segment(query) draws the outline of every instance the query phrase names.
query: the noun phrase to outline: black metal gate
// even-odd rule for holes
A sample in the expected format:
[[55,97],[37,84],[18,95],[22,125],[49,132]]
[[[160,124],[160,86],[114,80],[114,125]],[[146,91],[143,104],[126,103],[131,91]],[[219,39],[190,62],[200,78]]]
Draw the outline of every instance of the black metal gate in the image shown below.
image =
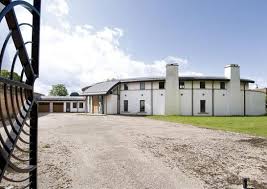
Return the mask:
[[[37,103],[34,98],[34,94],[33,90],[35,80],[38,76],[39,72],[39,40],[41,0],[33,0],[33,5],[24,1],[0,0],[0,27],[6,21],[8,32],[6,37],[2,42],[0,58],[0,187],[13,186],[16,188],[37,188],[37,140],[38,118],[38,110]],[[18,23],[16,7],[24,7],[31,15],[32,23]],[[22,27],[29,27],[31,32],[31,41],[25,41],[21,31]],[[12,55],[9,54],[10,61],[4,61],[5,55],[6,57],[8,46],[11,42],[14,46],[16,52]],[[17,63],[21,67],[20,72],[16,71]],[[0,29],[0,36],[3,37],[3,34]],[[8,62],[8,66],[2,66]]]

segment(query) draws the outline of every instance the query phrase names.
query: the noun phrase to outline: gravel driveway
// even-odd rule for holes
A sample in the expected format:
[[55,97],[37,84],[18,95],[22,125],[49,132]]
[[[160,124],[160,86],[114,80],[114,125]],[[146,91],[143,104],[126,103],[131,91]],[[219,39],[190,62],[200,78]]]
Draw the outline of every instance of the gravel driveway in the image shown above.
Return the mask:
[[50,188],[73,188],[77,189],[118,188],[157,189],[161,188],[165,189],[180,188],[192,189],[199,188],[241,188],[241,177],[249,177],[254,187],[261,188],[267,188],[267,140],[234,133],[217,131],[179,124],[163,122],[141,117],[111,116],[92,116],[84,114],[50,114],[39,117],[39,187],[43,189]]

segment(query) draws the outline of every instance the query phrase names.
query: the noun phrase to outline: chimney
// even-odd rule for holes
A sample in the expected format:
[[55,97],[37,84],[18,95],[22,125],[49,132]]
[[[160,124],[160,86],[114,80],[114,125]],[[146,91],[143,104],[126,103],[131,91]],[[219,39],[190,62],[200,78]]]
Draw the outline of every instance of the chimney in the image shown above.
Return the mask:
[[227,86],[229,93],[229,111],[230,115],[243,115],[242,106],[241,92],[240,81],[240,69],[239,65],[235,64],[230,64],[225,66],[225,77],[230,80]]
[[165,92],[165,115],[179,115],[180,111],[179,102],[179,87],[178,68],[178,64],[174,63],[170,64],[167,64],[166,67],[166,73]]

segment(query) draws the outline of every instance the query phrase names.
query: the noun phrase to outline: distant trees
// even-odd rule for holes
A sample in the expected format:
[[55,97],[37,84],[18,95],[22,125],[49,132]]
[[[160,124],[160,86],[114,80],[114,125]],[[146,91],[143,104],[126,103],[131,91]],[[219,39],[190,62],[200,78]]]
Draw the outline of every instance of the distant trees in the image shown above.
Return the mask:
[[52,85],[52,89],[50,90],[49,95],[54,96],[67,96],[68,94],[68,92],[64,84],[55,84],[57,85]]
[[77,92],[73,92],[69,95],[72,96],[79,96],[79,93]]
[[[7,79],[10,79],[11,73],[7,70],[1,70],[0,72],[0,76]],[[13,72],[13,80],[18,81],[20,81],[20,76],[15,72]]]

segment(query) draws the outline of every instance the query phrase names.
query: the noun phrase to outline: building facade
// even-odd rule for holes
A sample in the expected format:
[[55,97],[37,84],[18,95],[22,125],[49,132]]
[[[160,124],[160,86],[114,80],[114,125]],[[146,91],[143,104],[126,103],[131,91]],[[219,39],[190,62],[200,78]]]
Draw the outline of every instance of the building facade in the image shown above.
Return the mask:
[[166,77],[140,78],[116,80],[97,83],[91,86],[86,87],[82,89],[83,93],[82,95],[86,97],[86,112],[92,113],[105,114],[145,115],[180,115],[203,116],[218,116],[241,115],[262,115],[266,113],[265,106],[265,93],[249,89],[249,83],[254,83],[254,81],[247,79],[240,79],[240,66],[233,64],[225,66],[225,73],[223,77],[191,76],[179,76],[178,64],[166,64]]
[[38,104],[39,104],[38,108],[39,112],[51,112],[49,113],[55,112],[59,113],[66,112],[86,112],[87,110],[85,101],[85,97],[81,96],[39,96],[38,99]]

